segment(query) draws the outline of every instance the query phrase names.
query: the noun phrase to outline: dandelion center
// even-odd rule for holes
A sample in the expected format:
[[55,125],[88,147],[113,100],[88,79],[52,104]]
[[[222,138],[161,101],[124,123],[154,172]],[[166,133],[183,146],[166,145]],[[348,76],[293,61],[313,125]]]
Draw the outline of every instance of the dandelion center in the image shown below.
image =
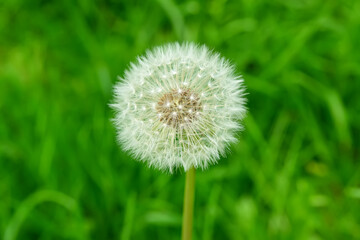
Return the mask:
[[160,121],[166,124],[175,128],[180,127],[192,122],[199,116],[199,112],[201,108],[200,97],[190,89],[174,89],[169,92],[164,94],[160,99],[157,104],[156,108]]

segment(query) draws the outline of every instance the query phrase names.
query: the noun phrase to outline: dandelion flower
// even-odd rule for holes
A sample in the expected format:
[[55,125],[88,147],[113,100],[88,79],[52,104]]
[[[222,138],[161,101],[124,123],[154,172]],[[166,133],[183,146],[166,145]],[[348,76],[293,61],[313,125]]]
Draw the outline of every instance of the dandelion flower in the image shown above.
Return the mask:
[[234,73],[234,67],[226,60],[218,54],[211,51],[205,46],[199,46],[192,43],[172,43],[149,51],[143,56],[138,57],[136,63],[131,63],[130,67],[114,88],[115,100],[111,105],[117,113],[114,120],[118,133],[118,142],[137,159],[141,160],[158,169],[172,171],[177,168],[182,168],[186,171],[192,167],[205,169],[208,165],[216,163],[220,156],[224,154],[230,143],[236,142],[236,133],[242,128],[240,121],[246,113],[244,93],[243,78]]

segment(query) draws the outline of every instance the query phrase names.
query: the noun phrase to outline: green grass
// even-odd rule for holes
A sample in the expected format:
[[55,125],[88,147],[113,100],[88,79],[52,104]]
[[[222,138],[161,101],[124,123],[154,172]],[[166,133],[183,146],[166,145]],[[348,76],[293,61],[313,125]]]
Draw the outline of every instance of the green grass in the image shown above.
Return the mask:
[[112,87],[118,75],[122,75],[128,64],[150,47],[173,41],[188,40],[206,44],[231,60],[247,81],[249,114],[244,122],[246,130],[240,135],[240,143],[232,147],[227,158],[220,159],[219,164],[197,174],[196,190],[194,239],[360,239],[360,38],[360,0],[341,1],[302,0],[280,1],[169,1],[165,0],[151,1],[36,1],[6,0],[0,2],[0,238],[8,239],[180,239],[184,176],[181,172],[171,175],[147,168],[121,151],[115,140],[115,130],[110,120],[114,116],[108,105],[112,98]]

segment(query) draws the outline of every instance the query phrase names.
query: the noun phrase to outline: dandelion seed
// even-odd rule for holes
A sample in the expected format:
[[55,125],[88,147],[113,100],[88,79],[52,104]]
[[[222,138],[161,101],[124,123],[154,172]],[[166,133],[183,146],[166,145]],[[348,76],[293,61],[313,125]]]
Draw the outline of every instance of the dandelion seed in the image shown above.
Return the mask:
[[[115,100],[111,106],[117,111],[114,121],[118,131],[118,139],[124,149],[132,153],[134,157],[159,169],[171,171],[177,168],[182,168],[186,171],[191,168],[204,168],[216,163],[220,156],[224,154],[229,145],[236,141],[235,134],[242,129],[240,122],[246,113],[243,81],[242,76],[235,75],[233,66],[226,60],[204,46],[200,46],[190,43],[181,44],[175,43],[150,50],[127,70],[124,77],[120,78],[114,89]],[[129,109],[129,105],[135,106]]]

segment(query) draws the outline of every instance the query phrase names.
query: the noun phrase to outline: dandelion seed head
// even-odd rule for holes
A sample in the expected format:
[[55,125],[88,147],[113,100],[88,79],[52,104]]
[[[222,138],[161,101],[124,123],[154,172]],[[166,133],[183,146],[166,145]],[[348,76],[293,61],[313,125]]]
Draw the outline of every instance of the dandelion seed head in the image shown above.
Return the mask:
[[237,76],[232,65],[218,54],[211,51],[206,47],[188,43],[181,44],[173,43],[149,51],[143,56],[138,58],[137,63],[132,63],[124,75],[114,87],[114,103],[110,105],[117,112],[114,121],[118,134],[118,141],[125,150],[130,152],[135,158],[145,162],[150,166],[163,170],[172,171],[177,168],[182,168],[186,171],[192,167],[204,169],[217,162],[220,156],[224,154],[231,143],[236,142],[236,133],[243,128],[240,123],[246,114],[243,80],[242,76]]

